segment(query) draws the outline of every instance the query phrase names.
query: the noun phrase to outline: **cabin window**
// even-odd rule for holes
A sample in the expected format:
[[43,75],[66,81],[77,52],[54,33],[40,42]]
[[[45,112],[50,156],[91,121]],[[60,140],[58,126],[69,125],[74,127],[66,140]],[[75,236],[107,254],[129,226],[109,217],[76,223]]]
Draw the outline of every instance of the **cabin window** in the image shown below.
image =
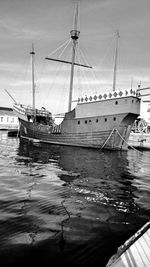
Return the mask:
[[80,123],[80,121],[78,121],[78,126]]
[[3,117],[1,117],[1,122],[3,122]]
[[87,124],[87,120],[85,120],[85,124]]
[[107,118],[105,118],[105,122],[107,122]]
[[113,120],[116,121],[116,117],[114,117]]
[[132,103],[134,103],[134,100],[132,100]]
[[89,120],[89,124],[90,123],[93,121]]
[[118,103],[118,101],[116,101],[115,104],[116,106]]
[[98,123],[98,119],[96,119],[96,123]]

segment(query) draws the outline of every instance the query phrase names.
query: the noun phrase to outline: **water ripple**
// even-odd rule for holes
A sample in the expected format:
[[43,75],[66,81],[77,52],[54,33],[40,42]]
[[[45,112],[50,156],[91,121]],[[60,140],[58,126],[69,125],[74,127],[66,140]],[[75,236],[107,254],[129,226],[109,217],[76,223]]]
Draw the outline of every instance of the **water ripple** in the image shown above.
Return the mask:
[[[0,236],[1,243],[0,252],[0,257],[1,263],[5,258],[5,263],[12,267],[12,261],[16,264],[22,263],[29,264],[29,255],[32,259],[33,249],[36,251],[36,265],[41,262],[46,265],[47,260],[54,262],[84,264],[97,263],[101,266],[105,266],[109,258],[120,245],[134,232],[149,219],[150,211],[149,205],[150,199],[150,169],[149,162],[150,152],[142,153],[132,150],[125,152],[104,152],[96,150],[56,146],[40,144],[37,146],[31,143],[21,142],[17,139],[13,138],[8,138],[6,133],[2,132],[0,136]],[[28,254],[25,252],[28,248]],[[8,251],[14,251],[12,254]]]

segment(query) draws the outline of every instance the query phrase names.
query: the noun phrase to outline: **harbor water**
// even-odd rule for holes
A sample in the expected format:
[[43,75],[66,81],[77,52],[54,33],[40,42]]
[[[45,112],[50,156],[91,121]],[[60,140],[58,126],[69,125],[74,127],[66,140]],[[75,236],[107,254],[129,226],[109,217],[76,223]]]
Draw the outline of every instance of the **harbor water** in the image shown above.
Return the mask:
[[150,219],[150,151],[139,151],[132,149],[125,151],[103,151],[99,150],[58,146],[36,143],[23,142],[14,137],[8,137],[7,131],[0,131],[0,266],[53,266],[63,264],[67,266],[78,265],[97,265],[102,267],[106,265],[109,259],[125,241]]

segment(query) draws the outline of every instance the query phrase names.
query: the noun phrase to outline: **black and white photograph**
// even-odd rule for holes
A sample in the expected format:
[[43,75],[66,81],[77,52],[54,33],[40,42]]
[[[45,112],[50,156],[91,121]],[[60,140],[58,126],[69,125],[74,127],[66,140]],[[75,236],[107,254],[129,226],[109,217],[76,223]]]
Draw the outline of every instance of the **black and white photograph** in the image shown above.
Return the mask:
[[96,266],[105,267],[150,267],[150,0],[4,0],[0,0],[0,267]]

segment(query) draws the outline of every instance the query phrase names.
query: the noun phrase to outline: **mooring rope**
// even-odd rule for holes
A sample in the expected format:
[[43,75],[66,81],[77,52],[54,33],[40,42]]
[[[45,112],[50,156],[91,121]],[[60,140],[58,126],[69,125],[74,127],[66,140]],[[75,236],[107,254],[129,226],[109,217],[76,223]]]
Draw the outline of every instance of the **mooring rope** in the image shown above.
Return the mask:
[[102,146],[101,148],[102,150],[110,138],[114,131],[115,130],[117,129],[115,128],[113,128],[113,129],[108,137]]
[[128,147],[130,147],[137,152],[143,155],[150,157],[150,156],[140,151],[131,145],[129,144],[128,143],[119,132],[117,128],[114,127],[110,134],[102,146],[101,149],[103,149],[105,145],[106,145],[114,131],[116,131],[122,140],[126,143]]
[[150,156],[140,151],[131,145],[129,144],[128,143],[122,136],[119,132],[117,128],[115,128],[116,131],[122,140],[130,147],[137,152],[143,155],[150,157]]

